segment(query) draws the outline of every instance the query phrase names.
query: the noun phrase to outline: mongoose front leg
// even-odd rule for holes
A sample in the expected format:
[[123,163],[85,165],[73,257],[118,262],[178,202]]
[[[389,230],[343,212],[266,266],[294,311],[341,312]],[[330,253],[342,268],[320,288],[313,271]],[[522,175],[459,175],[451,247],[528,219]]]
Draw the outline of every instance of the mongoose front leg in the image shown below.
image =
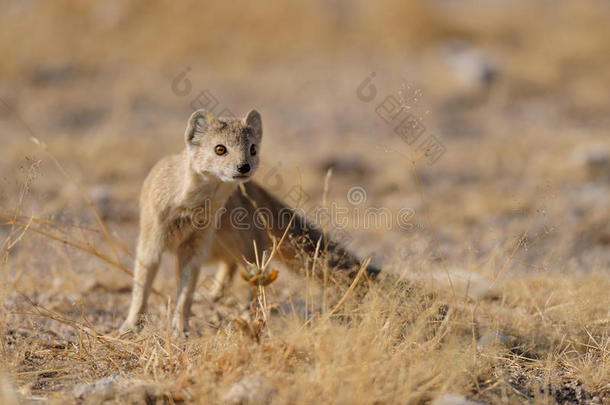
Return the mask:
[[131,330],[137,330],[141,321],[141,316],[144,312],[146,308],[148,298],[152,289],[152,285],[158,269],[163,246],[159,240],[155,236],[158,232],[141,232],[136,253],[134,280],[131,303],[127,318],[126,318],[119,331],[124,332]]

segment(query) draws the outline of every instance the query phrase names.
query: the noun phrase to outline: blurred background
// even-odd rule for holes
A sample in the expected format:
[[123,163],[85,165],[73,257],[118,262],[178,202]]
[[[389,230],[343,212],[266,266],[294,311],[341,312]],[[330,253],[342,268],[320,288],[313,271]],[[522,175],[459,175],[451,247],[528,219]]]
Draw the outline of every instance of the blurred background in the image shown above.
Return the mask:
[[[321,201],[327,169],[333,169],[328,192],[331,202],[354,209],[347,192],[357,185],[366,193],[359,207],[385,207],[396,213],[404,207],[414,212],[409,227],[364,228],[351,223],[349,247],[389,266],[397,256],[399,269],[432,266],[444,259],[458,266],[494,267],[494,258],[516,251],[508,267],[517,274],[533,270],[590,272],[610,268],[610,160],[610,4],[606,1],[343,1],[240,1],[226,2],[111,0],[100,2],[73,1],[1,0],[0,5],[0,204],[5,211],[15,208],[28,172],[34,173],[22,213],[85,223],[92,219],[79,187],[94,201],[104,219],[132,246],[135,238],[139,187],[149,169],[161,156],[181,149],[185,121],[193,108],[205,107],[217,114],[243,115],[253,106],[263,113],[265,135],[259,181],[281,198],[296,184],[301,184],[312,205]],[[71,180],[59,171],[47,153],[57,158]],[[414,127],[398,127],[405,116]]]
[[[68,403],[99,382],[102,388],[135,376],[188,398],[214,404],[243,376],[263,374],[277,389],[273,403],[320,403],[321,397],[339,403],[426,403],[449,391],[489,403],[605,403],[610,398],[608,348],[610,265],[610,1],[596,0],[367,0],[288,1],[0,0],[0,347],[0,402],[7,403],[3,372],[24,398]],[[309,212],[326,202],[351,213],[346,229],[325,223],[326,230],[357,254],[417,282],[406,296],[374,292],[352,311],[345,305],[348,322],[328,322],[324,291],[280,268],[278,280],[266,289],[272,315],[269,329],[243,329],[243,320],[251,319],[247,284],[238,280],[220,303],[209,302],[210,277],[202,277],[195,296],[192,339],[172,346],[164,328],[175,286],[171,260],[164,260],[142,335],[115,338],[129,302],[140,187],[149,170],[162,156],[182,150],[186,119],[198,107],[220,115],[242,116],[253,107],[262,113],[264,134],[257,180],[274,195]],[[488,342],[510,345],[510,351],[483,351]],[[365,212],[373,212],[373,224],[362,220]],[[137,403],[154,403],[150,393]]]

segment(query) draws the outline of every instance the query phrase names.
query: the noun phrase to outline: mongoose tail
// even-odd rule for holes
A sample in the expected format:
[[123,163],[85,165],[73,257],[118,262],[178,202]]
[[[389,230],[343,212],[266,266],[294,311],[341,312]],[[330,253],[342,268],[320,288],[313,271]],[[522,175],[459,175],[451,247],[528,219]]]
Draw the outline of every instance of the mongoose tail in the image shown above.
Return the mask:
[[[215,238],[212,248],[212,258],[223,263],[217,277],[218,283],[212,295],[217,297],[222,295],[222,290],[226,287],[237,267],[244,264],[243,257],[250,262],[255,262],[253,241],[256,241],[258,253],[272,248],[274,238],[278,243],[288,228],[286,237],[279,247],[275,257],[293,271],[300,273],[305,269],[310,268],[317,249],[319,260],[325,260],[328,267],[333,270],[332,278],[344,277],[350,283],[357,275],[362,265],[361,261],[338,242],[328,237],[296,210],[288,206],[273,196],[257,183],[251,181],[244,184],[231,195],[225,207],[227,211],[221,218],[219,229],[215,232]],[[365,271],[369,279],[376,279],[381,270],[369,264]],[[316,276],[319,280],[324,277],[323,266],[317,266]],[[228,281],[220,273],[227,273]]]

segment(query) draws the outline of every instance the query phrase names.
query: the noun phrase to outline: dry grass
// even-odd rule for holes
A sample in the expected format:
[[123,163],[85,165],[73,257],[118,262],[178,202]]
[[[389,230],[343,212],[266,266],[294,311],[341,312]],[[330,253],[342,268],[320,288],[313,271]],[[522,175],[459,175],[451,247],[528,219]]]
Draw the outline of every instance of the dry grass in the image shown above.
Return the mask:
[[[185,340],[172,340],[168,327],[168,299],[173,293],[167,272],[159,295],[154,298],[148,326],[140,336],[118,336],[116,331],[127,305],[130,280],[119,271],[129,272],[130,253],[126,243],[106,233],[94,210],[89,210],[84,224],[59,222],[20,215],[37,169],[35,164],[25,171],[16,212],[0,218],[12,228],[3,247],[2,357],[6,373],[22,397],[60,403],[73,400],[73,386],[120,374],[124,384],[108,395],[109,401],[141,401],[219,403],[232,385],[245,376],[263,375],[274,388],[273,403],[318,403],[321,398],[337,403],[423,403],[449,392],[491,403],[590,401],[595,397],[607,402],[610,371],[608,276],[602,267],[584,272],[528,271],[515,277],[506,274],[527,250],[543,250],[534,244],[541,238],[522,235],[517,243],[509,239],[478,260],[463,251],[461,260],[449,264],[474,263],[464,280],[451,270],[452,284],[446,283],[446,265],[430,262],[423,251],[406,266],[400,257],[396,264],[403,276],[416,281],[405,291],[405,285],[387,281],[374,285],[362,303],[348,297],[336,314],[318,303],[314,281],[280,277],[280,284],[266,288],[270,307],[296,303],[288,308],[312,306],[316,316],[306,320],[296,312],[280,313],[272,311],[263,330],[247,314],[243,297],[229,297],[217,306],[205,300],[205,279],[196,306],[195,337]],[[500,332],[508,338],[503,344],[480,344],[483,336]],[[101,397],[90,394],[88,401],[98,402]],[[477,288],[494,294],[474,293]]]
[[[231,385],[246,375],[263,375],[275,388],[274,403],[316,403],[322,398],[338,403],[421,403],[450,391],[492,403],[529,401],[534,403],[606,397],[610,378],[607,291],[610,286],[605,275],[534,275],[499,283],[496,288],[499,299],[466,300],[441,283],[431,289],[425,284],[415,284],[408,291],[393,283],[375,285],[362,303],[348,299],[335,316],[327,317],[323,307],[319,316],[306,320],[293,313],[276,314],[257,337],[243,327],[243,307],[233,298],[215,307],[201,298],[197,306],[196,337],[185,340],[172,340],[167,324],[168,314],[163,298],[155,300],[147,328],[140,336],[120,337],[115,333],[128,297],[127,280],[117,287],[109,276],[89,278],[60,268],[51,274],[21,275],[4,283],[12,293],[5,292],[3,359],[12,381],[27,398],[42,396],[60,404],[70,399],[71,388],[78,383],[96,381],[102,377],[115,374],[154,384],[125,389],[114,396],[115,401],[154,399],[173,401],[194,399],[196,403],[218,403]],[[282,302],[281,290],[290,290],[292,300],[303,302],[308,299],[298,286],[285,285],[269,291],[268,302]],[[510,338],[505,345],[477,345],[483,335],[499,330]]]
[[[221,403],[233,385],[245,377],[263,376],[265,383],[248,389],[263,396],[269,384],[272,404],[312,403],[379,404],[429,403],[449,392],[487,403],[610,403],[610,165],[586,161],[593,151],[609,154],[610,25],[608,3],[595,1],[514,1],[472,5],[468,0],[444,4],[420,1],[342,2],[180,2],[106,1],[99,4],[62,0],[54,2],[0,2],[0,72],[0,384],[0,403],[154,402]],[[398,277],[375,284],[361,302],[352,293],[343,296],[280,268],[278,280],[264,289],[264,325],[247,305],[248,284],[237,280],[230,295],[214,305],[206,299],[210,271],[203,278],[194,303],[193,338],[173,339],[168,331],[168,309],[175,291],[169,263],[162,268],[144,332],[135,336],[117,335],[128,305],[139,187],[147,171],[163,155],[178,150],[190,102],[202,89],[210,89],[222,104],[238,114],[254,106],[263,112],[266,134],[259,180],[280,197],[296,183],[316,202],[322,197],[348,207],[346,191],[355,184],[367,190],[366,207],[412,208],[415,213],[412,229],[361,229],[352,221],[350,248],[383,263],[385,272]],[[410,107],[447,147],[447,153],[433,166],[411,161],[411,151],[374,112],[376,102],[367,105],[354,96],[358,84],[375,70],[379,97],[410,85],[423,87],[422,101]],[[483,52],[498,67],[499,77],[487,93],[457,86],[443,59],[445,46],[456,38]],[[171,80],[188,65],[193,89],[187,97],[172,93]],[[82,386],[110,376],[107,390],[96,393]],[[280,166],[281,182],[269,174]],[[330,181],[325,177],[329,166],[335,166]]]

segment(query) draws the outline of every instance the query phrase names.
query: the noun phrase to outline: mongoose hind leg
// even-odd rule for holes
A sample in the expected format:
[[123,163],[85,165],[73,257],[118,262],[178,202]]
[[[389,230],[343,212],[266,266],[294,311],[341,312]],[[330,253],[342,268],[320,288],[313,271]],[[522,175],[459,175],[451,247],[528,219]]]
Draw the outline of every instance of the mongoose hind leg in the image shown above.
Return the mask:
[[210,299],[215,302],[222,298],[225,294],[227,290],[230,286],[237,268],[236,264],[232,262],[220,261],[218,267],[217,271],[215,275],[214,282],[210,292]]
[[177,251],[177,257],[179,265],[179,282],[174,313],[172,320],[172,328],[174,335],[179,336],[185,335],[188,330],[188,321],[191,314],[191,309],[193,297],[200,271],[200,266],[207,254],[210,244],[209,239],[201,235],[195,235],[189,240],[181,245]]

